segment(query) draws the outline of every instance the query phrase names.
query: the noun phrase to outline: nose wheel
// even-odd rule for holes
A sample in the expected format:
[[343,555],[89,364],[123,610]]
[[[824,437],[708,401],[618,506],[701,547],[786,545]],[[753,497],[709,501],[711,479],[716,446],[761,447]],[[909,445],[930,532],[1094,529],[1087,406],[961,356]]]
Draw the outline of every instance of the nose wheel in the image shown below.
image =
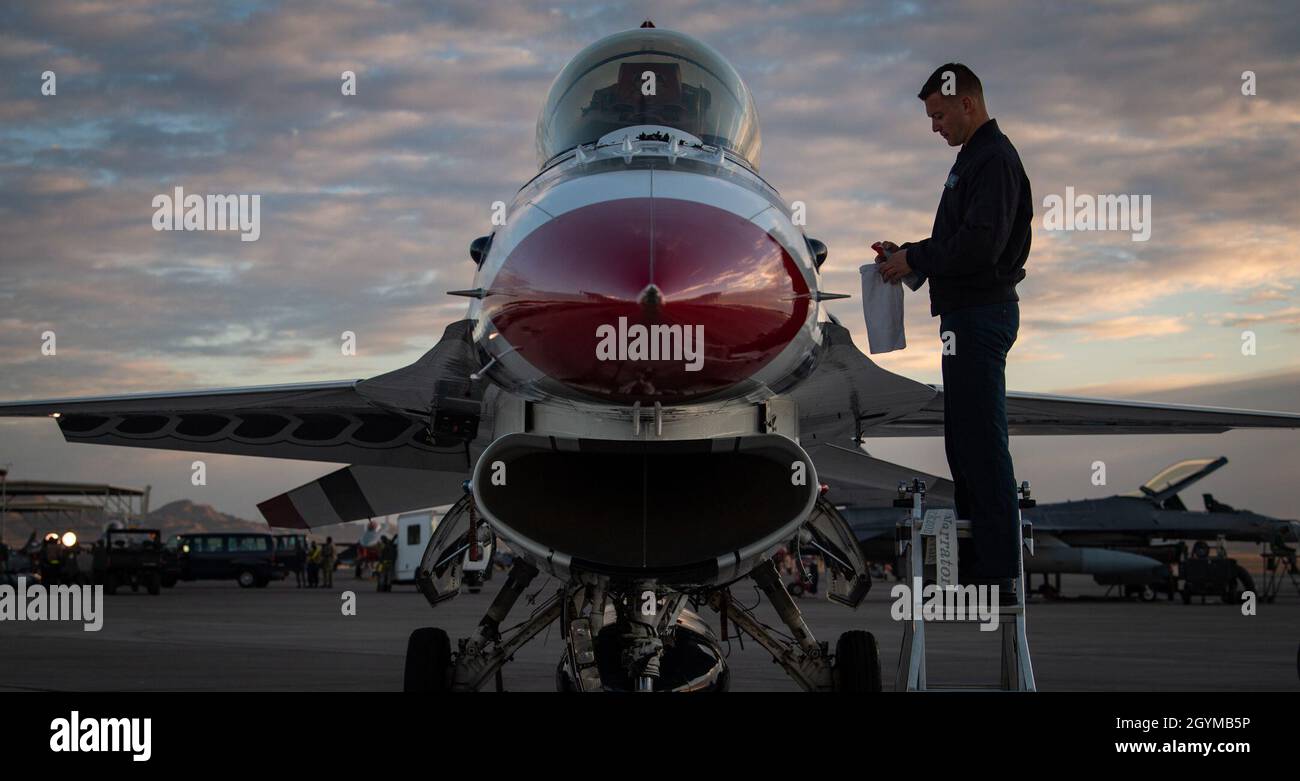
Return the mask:
[[869,631],[854,630],[842,634],[837,641],[835,658],[832,674],[834,690],[840,692],[857,693],[882,692],[882,676],[880,659],[877,640]]
[[443,630],[438,628],[425,627],[414,630],[409,637],[406,656],[403,691],[432,693],[450,691],[452,664],[449,635]]

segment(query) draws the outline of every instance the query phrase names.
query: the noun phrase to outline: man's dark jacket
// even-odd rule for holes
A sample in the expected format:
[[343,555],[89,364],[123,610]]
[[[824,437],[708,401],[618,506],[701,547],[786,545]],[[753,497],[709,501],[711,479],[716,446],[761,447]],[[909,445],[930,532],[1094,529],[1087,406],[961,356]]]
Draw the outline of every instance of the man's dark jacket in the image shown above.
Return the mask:
[[1016,149],[998,127],[992,118],[979,127],[958,154],[945,186],[929,239],[906,244],[908,265],[930,281],[931,313],[936,316],[966,307],[1019,300],[1014,286],[1025,277],[1024,266],[1031,245],[1032,191]]

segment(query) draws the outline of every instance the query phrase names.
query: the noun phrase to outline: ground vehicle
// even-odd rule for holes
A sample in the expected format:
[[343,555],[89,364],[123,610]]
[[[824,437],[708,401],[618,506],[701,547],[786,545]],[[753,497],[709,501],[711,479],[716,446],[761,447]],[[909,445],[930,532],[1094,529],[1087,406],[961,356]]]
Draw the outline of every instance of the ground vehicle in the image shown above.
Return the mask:
[[63,544],[57,533],[52,532],[45,535],[44,539],[36,550],[32,566],[44,585],[57,585],[63,583],[74,583],[78,582],[77,561],[77,550],[75,542],[71,548]]
[[1183,581],[1181,592],[1184,604],[1191,603],[1193,596],[1201,596],[1203,604],[1206,596],[1219,596],[1223,602],[1231,604],[1239,603],[1242,590],[1254,591],[1253,577],[1234,559],[1229,558],[1222,543],[1212,547],[1204,541],[1198,541],[1193,547],[1190,555],[1181,562],[1179,568]]
[[275,564],[284,571],[284,577],[299,571],[305,571],[305,567],[308,544],[306,535],[300,534],[275,534],[274,538]]
[[272,580],[284,579],[286,572],[278,563],[274,538],[271,534],[218,532],[180,535],[178,558],[181,579],[185,581],[235,579],[242,588],[264,587]]
[[94,582],[103,585],[106,593],[113,594],[119,585],[128,585],[136,592],[143,584],[151,596],[161,592],[163,551],[160,532],[155,529],[109,529],[93,552],[93,572]]
[[388,562],[381,562],[380,583],[380,591],[390,590],[393,584],[410,584],[415,582],[416,571],[429,539],[429,534],[436,529],[438,521],[433,510],[424,510],[402,514],[397,520],[397,532],[394,539],[396,554],[390,570]]
[[180,570],[179,557],[181,542],[181,535],[173,535],[162,547],[162,562],[161,571],[163,588],[173,588],[180,579]]
[[[396,557],[390,573],[385,562],[381,564],[379,591],[391,590],[392,583],[415,583],[416,572],[430,538],[424,530],[437,531],[440,516],[436,510],[423,510],[403,514],[397,519],[398,531],[395,539]],[[496,544],[495,537],[486,525],[480,525],[472,540],[467,532],[455,551],[462,557],[460,570],[465,587],[472,593],[477,593],[493,575]]]

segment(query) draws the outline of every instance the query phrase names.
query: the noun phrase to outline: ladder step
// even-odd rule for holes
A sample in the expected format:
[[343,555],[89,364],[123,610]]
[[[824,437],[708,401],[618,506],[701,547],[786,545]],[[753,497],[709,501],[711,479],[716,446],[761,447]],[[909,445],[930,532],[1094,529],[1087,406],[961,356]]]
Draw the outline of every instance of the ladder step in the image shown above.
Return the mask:
[[[925,615],[926,600],[920,600],[919,610],[903,627],[903,646],[897,671],[895,689],[902,690],[971,692],[1037,691],[1026,638],[1024,634],[1026,608],[1022,604],[1028,597],[1023,567],[1023,556],[1033,554],[1032,524],[1022,522],[1020,526],[1022,558],[1019,577],[1015,578],[1015,593],[1022,602],[1004,606],[999,598],[995,605],[986,600],[962,601],[967,617],[948,619],[943,617],[945,605],[942,596],[932,608],[938,608],[939,618],[927,619]],[[926,627],[934,628],[941,624],[980,624],[982,629],[991,623],[980,619],[978,614],[981,607],[985,610],[995,609],[1001,645],[1001,680],[997,683],[944,684],[930,685],[926,674]],[[896,529],[896,549],[904,563],[903,574],[907,584],[915,583],[914,576],[934,572],[934,563],[926,561],[928,553],[933,553],[937,544],[921,533],[925,522],[924,497],[921,493],[922,502],[915,506],[911,517],[900,522]],[[972,537],[972,522],[956,518],[955,529],[957,538]]]
[[[922,616],[910,619],[916,621],[922,621],[928,626],[939,624],[981,624],[986,622],[978,617],[927,619]],[[1013,620],[1024,612],[1022,608],[1016,607],[1000,607],[997,615],[999,622],[1008,622]]]
[[930,692],[998,692],[1005,693],[1012,690],[1005,689],[997,685],[983,685],[973,684],[969,685],[957,684],[948,684],[932,685],[927,683],[925,691]]

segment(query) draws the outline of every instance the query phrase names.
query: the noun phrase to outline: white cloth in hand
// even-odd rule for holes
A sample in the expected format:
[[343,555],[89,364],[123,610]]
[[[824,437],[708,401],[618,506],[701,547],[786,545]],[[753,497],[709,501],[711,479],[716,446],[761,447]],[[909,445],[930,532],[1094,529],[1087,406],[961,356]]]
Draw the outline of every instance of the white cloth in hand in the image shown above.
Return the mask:
[[900,350],[906,347],[903,304],[903,288],[901,284],[886,282],[879,273],[877,264],[869,263],[859,267],[862,280],[862,300],[868,334],[869,352],[874,354]]

